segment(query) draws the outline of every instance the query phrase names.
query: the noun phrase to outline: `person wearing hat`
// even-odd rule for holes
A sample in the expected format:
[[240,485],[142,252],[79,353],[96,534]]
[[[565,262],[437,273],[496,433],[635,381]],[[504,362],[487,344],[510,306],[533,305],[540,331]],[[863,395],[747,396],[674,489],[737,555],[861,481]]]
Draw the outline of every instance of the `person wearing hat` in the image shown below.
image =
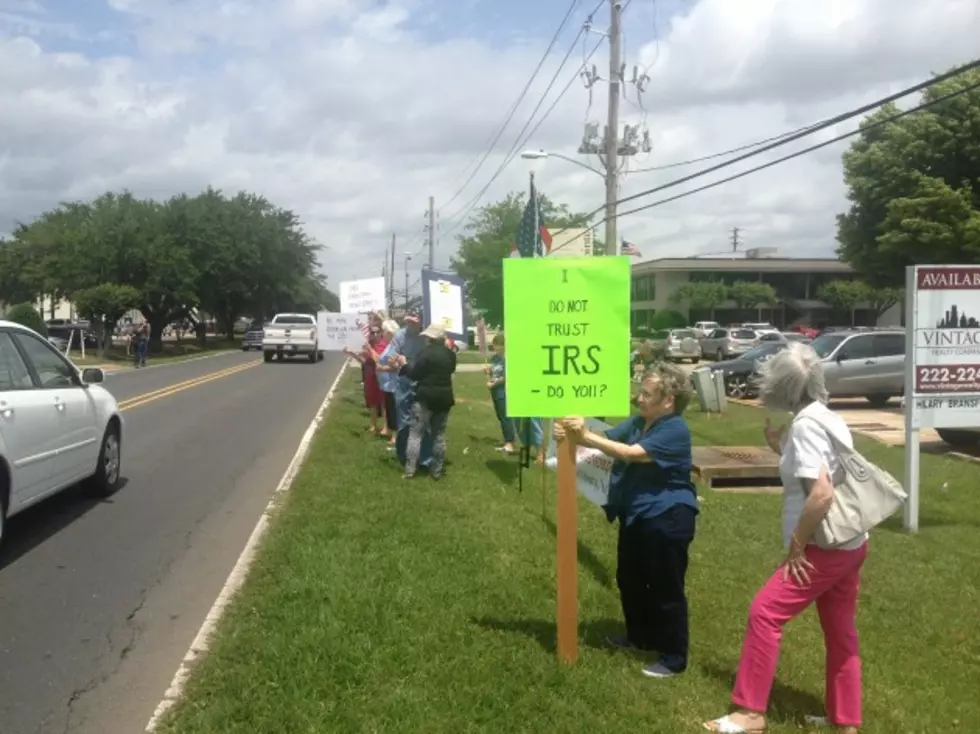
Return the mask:
[[404,356],[398,357],[401,367],[400,374],[414,381],[417,385],[406,449],[406,459],[404,467],[404,478],[414,477],[421,456],[423,439],[428,432],[432,436],[432,457],[429,469],[432,477],[437,480],[442,477],[446,448],[446,430],[450,411],[454,404],[452,377],[456,369],[456,353],[447,347],[445,328],[436,324],[430,324],[420,335],[427,341],[415,360],[407,362]]
[[[403,466],[406,460],[406,450],[412,416],[416,387],[414,381],[406,375],[399,374],[395,386],[396,419],[397,431],[395,446],[396,455]],[[420,335],[421,321],[419,311],[409,308],[404,317],[402,327],[391,340],[389,347],[389,363],[395,365],[400,357],[404,357],[404,361],[409,363],[415,360],[425,345],[425,339]],[[431,450],[429,441],[424,441],[422,449],[422,465],[427,464]]]

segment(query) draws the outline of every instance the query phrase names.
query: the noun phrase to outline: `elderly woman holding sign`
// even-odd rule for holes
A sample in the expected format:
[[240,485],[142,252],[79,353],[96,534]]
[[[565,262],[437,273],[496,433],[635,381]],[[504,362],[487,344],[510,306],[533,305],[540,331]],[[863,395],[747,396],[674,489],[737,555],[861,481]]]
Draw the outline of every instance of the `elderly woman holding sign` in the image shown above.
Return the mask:
[[636,400],[640,413],[599,435],[589,431],[583,418],[567,418],[554,424],[555,439],[565,439],[599,450],[613,459],[608,505],[604,508],[610,521],[619,520],[617,580],[625,622],[625,635],[609,639],[611,645],[624,650],[657,652],[657,659],[641,668],[645,676],[662,679],[685,671],[687,664],[689,642],[688,613],[685,585],[689,547],[694,537],[698,502],[692,479],[692,438],[682,414],[693,396],[689,377],[675,365],[663,364],[645,374]]

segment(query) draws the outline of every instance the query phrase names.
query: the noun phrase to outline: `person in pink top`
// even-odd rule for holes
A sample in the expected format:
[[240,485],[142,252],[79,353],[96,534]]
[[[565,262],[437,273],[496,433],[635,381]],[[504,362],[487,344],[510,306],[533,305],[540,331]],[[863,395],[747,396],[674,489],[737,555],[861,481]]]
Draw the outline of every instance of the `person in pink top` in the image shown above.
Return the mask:
[[811,541],[833,502],[835,489],[830,477],[837,476],[842,466],[830,435],[846,446],[854,446],[850,430],[841,417],[827,408],[828,397],[821,359],[810,346],[794,342],[763,365],[759,396],[769,410],[794,414],[791,423],[777,430],[766,424],[765,441],[780,456],[779,471],[783,486],[782,537],[788,556],[757,594],[750,605],[745,639],[731,699],[735,709],[727,715],[704,723],[705,729],[726,734],[745,734],[765,731],[768,702],[775,675],[784,625],[815,603],[826,647],[826,716],[807,716],[808,723],[833,725],[842,734],[856,734],[862,723],[862,679],[856,615],[861,570],[869,551],[866,535],[830,550],[819,547]]

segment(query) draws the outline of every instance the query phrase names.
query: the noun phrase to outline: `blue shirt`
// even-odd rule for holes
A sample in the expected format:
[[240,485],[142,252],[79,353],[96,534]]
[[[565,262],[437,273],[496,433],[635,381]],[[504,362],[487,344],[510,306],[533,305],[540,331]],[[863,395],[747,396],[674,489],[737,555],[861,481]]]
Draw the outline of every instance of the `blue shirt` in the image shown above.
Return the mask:
[[629,525],[638,518],[647,519],[656,517],[678,505],[688,506],[698,513],[697,494],[691,478],[692,462],[692,440],[689,428],[683,417],[673,414],[659,419],[644,432],[644,418],[635,416],[606,431],[607,438],[625,444],[642,446],[651,459],[651,463],[614,462],[611,472],[609,503],[604,509],[610,522],[618,518],[622,524]]
[[[407,328],[403,327],[393,337],[390,344],[390,355],[402,355],[409,361],[415,360],[425,345],[424,337],[417,333],[410,333]],[[412,382],[407,376],[398,375],[398,386],[399,392],[411,391],[414,387]]]
[[[379,384],[383,392],[390,393],[396,392],[398,377],[398,373],[378,370],[377,373]],[[392,353],[393,342],[390,342],[379,356],[378,365],[387,366],[388,361]]]

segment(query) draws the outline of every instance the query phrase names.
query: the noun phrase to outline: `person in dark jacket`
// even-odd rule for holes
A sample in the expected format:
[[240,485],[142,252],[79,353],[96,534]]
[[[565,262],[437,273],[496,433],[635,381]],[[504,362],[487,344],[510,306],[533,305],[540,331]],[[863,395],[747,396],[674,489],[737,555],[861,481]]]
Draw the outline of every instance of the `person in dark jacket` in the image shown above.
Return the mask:
[[427,341],[415,360],[408,362],[401,356],[401,373],[416,383],[416,402],[413,404],[403,477],[410,478],[414,476],[419,460],[423,438],[427,431],[431,433],[433,446],[430,473],[435,480],[442,477],[446,448],[446,430],[450,411],[454,404],[452,377],[456,369],[456,353],[447,347],[445,330],[440,326],[431,323],[421,334]]

